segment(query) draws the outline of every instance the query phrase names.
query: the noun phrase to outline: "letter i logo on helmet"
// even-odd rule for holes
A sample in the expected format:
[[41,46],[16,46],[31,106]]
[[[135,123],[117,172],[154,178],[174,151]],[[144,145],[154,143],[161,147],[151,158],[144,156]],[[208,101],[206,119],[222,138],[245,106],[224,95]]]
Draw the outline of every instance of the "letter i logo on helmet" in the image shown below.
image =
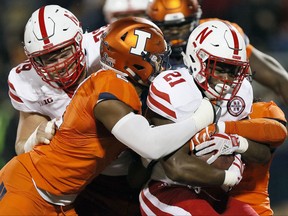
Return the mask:
[[[105,30],[101,38],[101,50],[100,48],[101,62],[102,66],[106,69],[111,69],[118,73],[128,77],[131,81],[142,85],[147,86],[155,76],[162,69],[162,65],[165,61],[170,53],[161,30],[153,23],[145,18],[135,17],[126,17],[118,20],[109,25]],[[114,64],[112,65],[107,61],[109,58],[109,61],[113,60]]]
[[142,52],[145,52],[146,54],[145,48],[147,41],[147,39],[151,38],[151,33],[143,31],[136,29],[134,33],[134,34],[138,36],[138,38],[136,42],[136,47],[132,47],[131,49],[131,53],[136,55],[140,55],[141,57]]

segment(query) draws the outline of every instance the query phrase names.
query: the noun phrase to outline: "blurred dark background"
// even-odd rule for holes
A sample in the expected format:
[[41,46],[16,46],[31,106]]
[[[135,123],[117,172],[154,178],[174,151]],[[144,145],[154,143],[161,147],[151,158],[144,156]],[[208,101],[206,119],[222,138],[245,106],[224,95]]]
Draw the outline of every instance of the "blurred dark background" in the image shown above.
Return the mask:
[[[22,45],[24,28],[26,23],[33,12],[41,6],[47,4],[57,4],[68,9],[76,15],[82,23],[83,29],[91,31],[101,26],[106,24],[103,16],[102,9],[105,0],[59,0],[55,1],[49,0],[28,0],[24,1],[12,0],[0,0],[1,7],[0,8],[0,169],[11,157],[15,156],[14,145],[16,134],[18,118],[18,114],[11,105],[8,95],[7,77],[10,70],[25,59]],[[203,12],[202,18],[210,18],[215,17],[228,20],[236,23],[241,26],[250,39],[250,43],[258,49],[269,54],[275,58],[288,70],[288,0],[203,0],[201,4]],[[271,178],[269,188],[272,206],[277,216],[288,215],[288,185],[287,187],[288,174],[287,170],[288,164],[288,139],[285,144],[278,148],[275,154],[271,169]],[[276,95],[268,89],[255,82],[254,81],[255,96],[260,97],[264,100],[268,101],[273,100],[283,109],[288,119],[288,109]]]

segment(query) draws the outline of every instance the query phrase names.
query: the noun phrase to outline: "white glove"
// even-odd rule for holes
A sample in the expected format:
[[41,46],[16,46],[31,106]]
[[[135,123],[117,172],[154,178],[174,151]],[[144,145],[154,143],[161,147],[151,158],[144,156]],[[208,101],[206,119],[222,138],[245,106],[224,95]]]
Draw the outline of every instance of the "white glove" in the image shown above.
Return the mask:
[[243,173],[245,166],[241,159],[241,155],[239,154],[235,154],[233,163],[231,165],[228,169],[229,170],[225,170],[225,178],[222,187],[225,191],[229,191],[231,188],[232,187],[236,185],[241,181]]
[[24,149],[25,153],[31,151],[35,145],[39,144],[40,143],[49,144],[50,142],[50,141],[55,134],[56,127],[55,124],[56,119],[52,119],[46,123],[41,123],[30,136],[27,140],[24,145]]
[[202,156],[206,154],[214,152],[214,153],[207,161],[208,165],[214,162],[220,155],[230,155],[235,152],[240,153],[244,153],[248,148],[248,141],[244,138],[238,135],[234,134],[229,135],[224,133],[218,133],[213,135],[212,135],[209,140],[203,142],[195,147],[195,151],[196,151],[195,155],[198,156]]

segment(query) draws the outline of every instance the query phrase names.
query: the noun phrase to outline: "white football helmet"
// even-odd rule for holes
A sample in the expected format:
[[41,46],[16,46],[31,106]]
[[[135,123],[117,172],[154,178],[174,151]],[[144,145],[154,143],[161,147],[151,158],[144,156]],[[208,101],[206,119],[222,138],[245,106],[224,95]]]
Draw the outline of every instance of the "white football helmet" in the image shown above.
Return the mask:
[[[246,55],[246,46],[243,38],[236,28],[226,22],[216,20],[218,21],[208,21],[200,25],[192,31],[189,37],[186,49],[186,56],[183,52],[183,59],[185,64],[189,69],[198,85],[203,89],[206,96],[211,99],[222,100],[228,100],[234,97],[238,91],[245,76],[248,76],[249,66]],[[230,98],[226,96],[230,94]]]
[[84,51],[83,53],[81,42],[82,44],[83,32],[80,23],[76,17],[69,11],[57,5],[48,5],[40,8],[33,13],[26,25],[24,35],[24,46],[25,52],[30,61],[37,72],[42,78],[46,82],[54,88],[58,88],[67,89],[73,86],[85,69],[86,65]]
[[106,0],[104,5],[103,8],[103,12],[107,23],[111,23],[117,20],[117,19],[129,16],[143,17],[147,17],[145,12],[148,4],[148,0]]

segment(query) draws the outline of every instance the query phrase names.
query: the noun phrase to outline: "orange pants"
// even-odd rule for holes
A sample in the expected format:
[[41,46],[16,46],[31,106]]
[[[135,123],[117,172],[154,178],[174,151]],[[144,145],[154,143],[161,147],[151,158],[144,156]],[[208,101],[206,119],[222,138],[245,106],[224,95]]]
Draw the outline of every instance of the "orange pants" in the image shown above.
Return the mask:
[[45,201],[38,193],[35,188],[29,173],[21,163],[17,159],[17,157],[15,157],[7,163],[0,171],[0,215],[60,215],[77,215],[72,205],[66,206],[61,207],[61,206],[51,204]]

